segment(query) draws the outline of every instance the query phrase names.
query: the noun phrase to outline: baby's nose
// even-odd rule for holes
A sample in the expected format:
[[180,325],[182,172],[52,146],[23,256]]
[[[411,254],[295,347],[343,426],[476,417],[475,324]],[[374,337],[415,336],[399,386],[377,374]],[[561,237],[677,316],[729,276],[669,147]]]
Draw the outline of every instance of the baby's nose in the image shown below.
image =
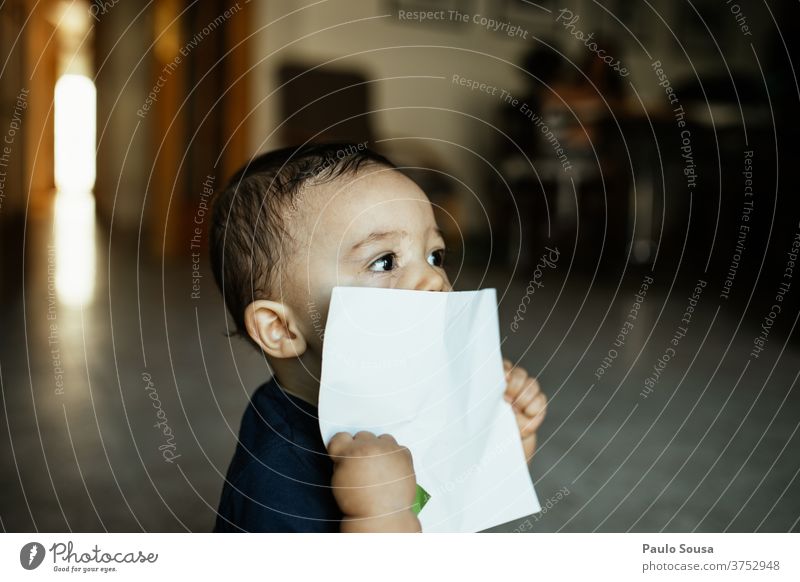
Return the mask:
[[412,288],[415,290],[426,291],[449,291],[451,287],[446,276],[438,269],[426,264],[417,275],[417,279]]

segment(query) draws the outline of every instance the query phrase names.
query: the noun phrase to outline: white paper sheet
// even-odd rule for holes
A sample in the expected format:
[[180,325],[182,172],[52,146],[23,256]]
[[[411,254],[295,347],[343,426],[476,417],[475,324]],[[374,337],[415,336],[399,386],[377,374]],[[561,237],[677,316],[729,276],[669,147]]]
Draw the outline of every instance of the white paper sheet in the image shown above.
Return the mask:
[[530,479],[513,411],[503,398],[505,384],[500,348],[495,289],[447,293],[367,288],[336,287],[333,291],[325,332],[319,410],[320,430],[326,444],[337,431],[389,433],[412,452],[417,481],[432,497],[418,515],[425,532],[475,532],[541,511]]

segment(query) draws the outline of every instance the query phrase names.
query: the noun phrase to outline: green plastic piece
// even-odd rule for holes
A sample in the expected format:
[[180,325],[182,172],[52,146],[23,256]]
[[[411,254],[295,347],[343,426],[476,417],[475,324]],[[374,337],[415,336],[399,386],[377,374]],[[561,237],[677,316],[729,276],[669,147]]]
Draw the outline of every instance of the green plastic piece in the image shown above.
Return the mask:
[[417,485],[416,488],[415,500],[412,506],[412,511],[417,515],[419,514],[431,497],[432,496],[419,485]]

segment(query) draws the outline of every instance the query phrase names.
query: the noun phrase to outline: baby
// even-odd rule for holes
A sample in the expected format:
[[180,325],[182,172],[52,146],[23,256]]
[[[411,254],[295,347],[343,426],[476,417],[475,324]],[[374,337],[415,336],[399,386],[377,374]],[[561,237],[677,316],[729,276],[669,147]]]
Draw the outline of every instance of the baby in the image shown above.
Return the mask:
[[[322,362],[322,329],[333,286],[361,286],[447,292],[452,288],[444,269],[445,245],[426,194],[384,157],[359,144],[315,144],[265,153],[235,174],[214,202],[210,246],[214,275],[239,333],[265,355],[274,376],[255,392],[242,421],[237,448],[224,484],[215,530],[289,532],[421,531],[413,507],[416,485],[411,453],[388,435],[338,433],[327,444],[322,442],[316,415]],[[530,460],[536,447],[536,433],[545,415],[546,398],[535,379],[505,360],[507,388],[504,397],[512,404],[526,457]]]

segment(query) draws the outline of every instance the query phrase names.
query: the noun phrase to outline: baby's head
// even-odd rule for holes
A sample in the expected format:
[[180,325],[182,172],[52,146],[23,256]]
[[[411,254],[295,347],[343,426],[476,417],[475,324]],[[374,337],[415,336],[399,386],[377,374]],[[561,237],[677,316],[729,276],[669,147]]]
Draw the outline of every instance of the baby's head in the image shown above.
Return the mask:
[[435,220],[432,205],[423,191],[385,158],[359,144],[316,144],[279,150],[259,156],[234,175],[214,202],[210,244],[213,271],[239,333],[246,336],[270,358],[321,359],[322,336],[333,286],[361,286],[448,292],[452,288],[443,268],[444,242]]

